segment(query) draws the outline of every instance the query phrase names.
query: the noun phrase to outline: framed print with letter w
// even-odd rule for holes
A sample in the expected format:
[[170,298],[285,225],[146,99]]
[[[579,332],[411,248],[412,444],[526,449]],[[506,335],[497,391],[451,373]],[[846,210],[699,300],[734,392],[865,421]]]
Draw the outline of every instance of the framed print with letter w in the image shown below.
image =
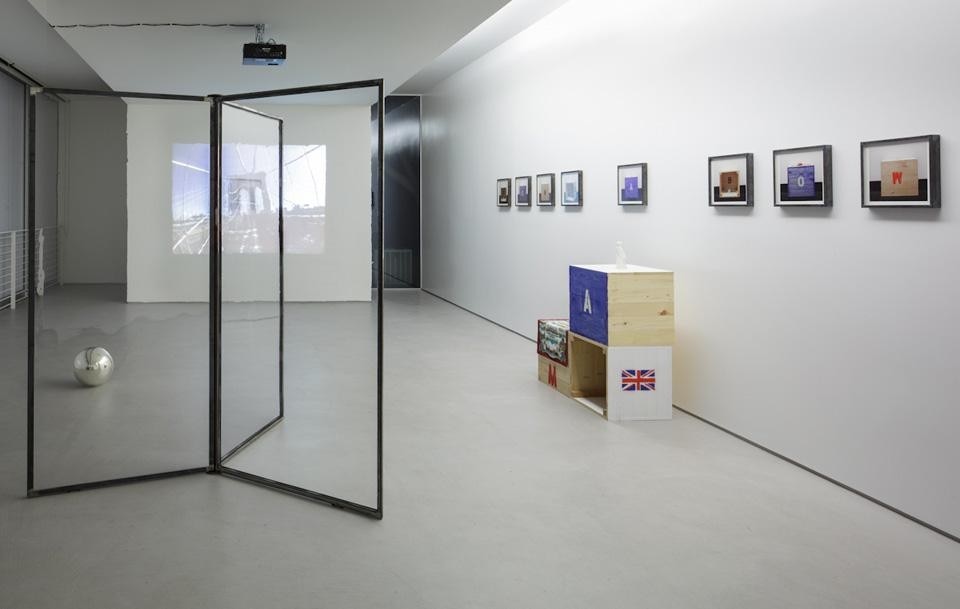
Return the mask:
[[863,207],[920,207],[939,208],[941,204],[940,163],[940,135],[926,135],[915,137],[865,142],[861,143],[861,194]]

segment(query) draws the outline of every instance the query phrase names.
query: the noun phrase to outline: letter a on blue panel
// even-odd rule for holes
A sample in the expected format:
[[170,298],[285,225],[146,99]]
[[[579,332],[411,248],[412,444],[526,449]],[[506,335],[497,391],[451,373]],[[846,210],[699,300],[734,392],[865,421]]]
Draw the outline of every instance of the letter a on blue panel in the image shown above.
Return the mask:
[[606,345],[608,336],[607,273],[571,266],[569,271],[570,327],[571,331]]

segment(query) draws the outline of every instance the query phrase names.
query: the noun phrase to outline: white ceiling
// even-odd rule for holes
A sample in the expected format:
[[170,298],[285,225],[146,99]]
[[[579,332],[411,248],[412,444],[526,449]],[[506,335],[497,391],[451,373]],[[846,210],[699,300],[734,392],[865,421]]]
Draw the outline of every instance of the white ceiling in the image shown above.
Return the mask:
[[2,0],[0,11],[0,56],[45,85],[67,88],[98,89],[102,90],[107,88],[106,84],[56,32],[49,28],[48,24],[36,11],[28,0]]
[[[388,94],[507,3],[505,0],[42,0],[29,0],[51,24],[160,22],[267,23],[266,36],[288,45],[287,64],[277,67],[241,66],[241,46],[255,37],[252,29],[215,28],[140,28],[58,29],[59,33],[113,90],[185,94],[232,93],[347,81],[384,78]],[[47,79],[50,86],[64,86],[61,82]]]
[[407,94],[423,94],[440,82],[535,23],[569,0],[513,0],[448,49],[397,89],[396,93]]

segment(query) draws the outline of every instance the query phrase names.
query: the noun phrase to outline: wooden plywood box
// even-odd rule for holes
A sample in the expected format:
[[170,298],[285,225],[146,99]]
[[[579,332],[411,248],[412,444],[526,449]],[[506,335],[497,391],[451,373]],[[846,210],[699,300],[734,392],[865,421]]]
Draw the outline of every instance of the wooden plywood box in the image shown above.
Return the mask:
[[672,271],[629,265],[620,270],[614,265],[577,265],[570,267],[570,317],[571,331],[607,346],[671,346],[674,342],[674,284]]

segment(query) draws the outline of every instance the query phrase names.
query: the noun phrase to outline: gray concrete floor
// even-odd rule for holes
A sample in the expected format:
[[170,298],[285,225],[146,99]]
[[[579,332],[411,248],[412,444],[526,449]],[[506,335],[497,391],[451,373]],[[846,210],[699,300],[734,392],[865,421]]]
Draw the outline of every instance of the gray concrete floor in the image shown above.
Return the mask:
[[[42,489],[203,467],[208,459],[208,305],[201,303],[126,304],[122,297],[122,285],[71,285],[47,290],[38,309],[35,487]],[[227,462],[230,467],[364,505],[376,507],[376,309],[373,303],[289,303],[286,308],[284,420]],[[222,340],[223,448],[226,453],[276,418],[279,412],[279,306],[276,302],[224,303]],[[97,388],[82,388],[73,378],[71,364],[76,353],[89,346],[106,347],[117,363],[111,381]],[[17,350],[6,354],[13,366],[22,365]]]
[[0,313],[0,609],[57,607],[136,608],[480,607],[831,608],[952,608],[960,606],[960,545],[680,413],[671,422],[610,424],[537,382],[533,344],[422,293],[397,293],[387,299],[385,520],[377,522],[230,479],[204,475],[28,500],[23,498],[25,483],[24,349],[26,310]]

